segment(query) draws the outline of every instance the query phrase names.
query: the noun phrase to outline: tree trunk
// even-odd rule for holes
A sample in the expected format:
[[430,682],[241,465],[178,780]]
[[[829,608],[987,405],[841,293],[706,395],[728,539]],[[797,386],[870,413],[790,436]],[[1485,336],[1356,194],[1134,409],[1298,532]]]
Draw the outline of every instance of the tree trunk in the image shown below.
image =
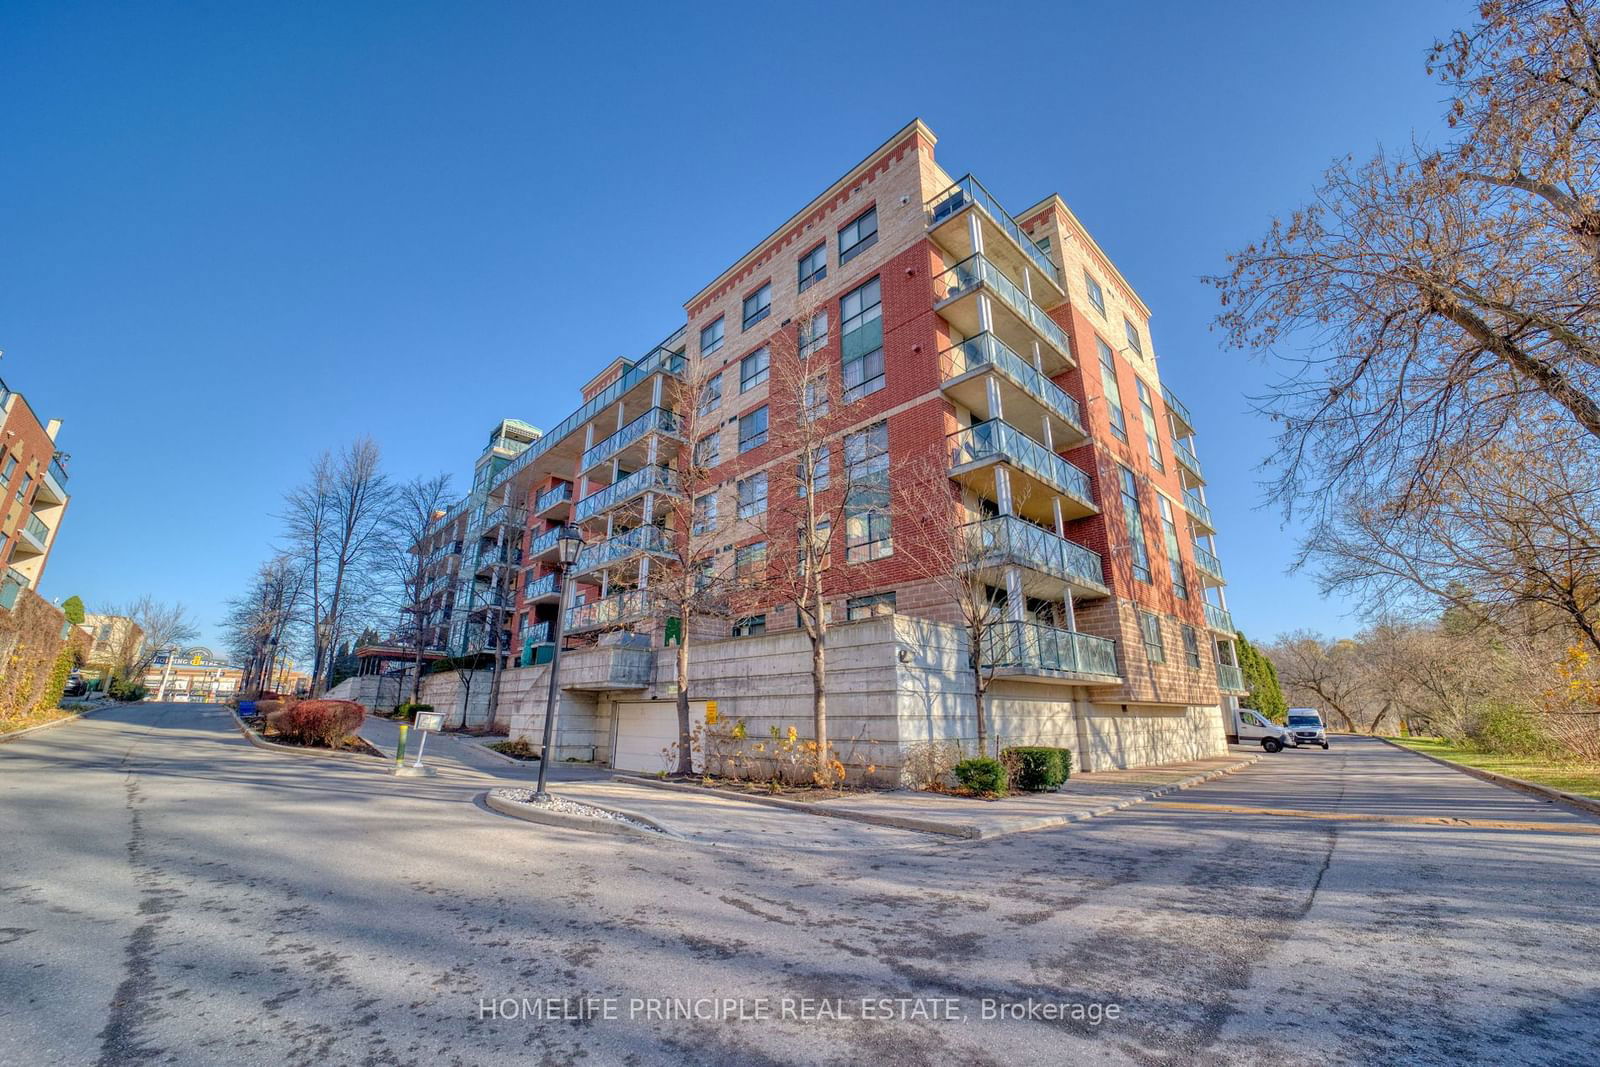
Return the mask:
[[974,665],[974,670],[977,743],[977,755],[981,757],[987,754],[986,747],[987,743],[985,694],[981,666]]
[[679,642],[675,658],[675,670],[677,686],[676,705],[679,732],[678,743],[678,756],[676,774],[683,776],[692,776],[692,740],[690,726],[690,703],[688,689],[689,654],[688,647],[688,626],[686,617],[680,621]]
[[828,767],[829,758],[825,685],[826,672],[825,655],[826,632],[821,630],[812,642],[812,674],[814,717],[814,736],[817,746],[817,760],[816,769],[820,783],[832,779]]

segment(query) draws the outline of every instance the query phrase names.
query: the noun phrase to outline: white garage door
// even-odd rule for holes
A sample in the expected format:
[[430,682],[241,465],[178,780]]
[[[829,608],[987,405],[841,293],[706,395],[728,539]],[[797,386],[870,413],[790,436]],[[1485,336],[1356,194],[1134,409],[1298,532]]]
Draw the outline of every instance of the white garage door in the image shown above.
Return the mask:
[[[616,736],[612,764],[614,769],[653,774],[661,771],[675,769],[676,760],[670,768],[662,751],[678,741],[677,709],[674,701],[649,701],[645,702],[620,702],[615,704]],[[704,722],[704,702],[691,702],[691,731]],[[696,751],[693,765],[696,770],[701,770],[701,755]]]

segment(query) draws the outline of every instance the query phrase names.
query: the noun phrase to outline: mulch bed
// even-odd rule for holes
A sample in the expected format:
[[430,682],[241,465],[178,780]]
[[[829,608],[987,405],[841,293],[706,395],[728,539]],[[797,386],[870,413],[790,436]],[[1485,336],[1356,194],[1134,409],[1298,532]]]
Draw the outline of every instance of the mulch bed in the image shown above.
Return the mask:
[[782,785],[776,792],[769,781],[756,781],[711,777],[667,775],[664,780],[700,786],[716,790],[749,795],[777,796],[804,801],[838,799],[873,795],[884,790],[843,787],[823,788],[808,784]]
[[276,744],[319,751],[329,751],[350,752],[386,758],[381,751],[361,737],[354,735],[347,737],[341,745],[336,748],[313,744],[304,744],[276,733],[267,734],[263,720],[259,717],[241,718],[244,724],[263,740]]

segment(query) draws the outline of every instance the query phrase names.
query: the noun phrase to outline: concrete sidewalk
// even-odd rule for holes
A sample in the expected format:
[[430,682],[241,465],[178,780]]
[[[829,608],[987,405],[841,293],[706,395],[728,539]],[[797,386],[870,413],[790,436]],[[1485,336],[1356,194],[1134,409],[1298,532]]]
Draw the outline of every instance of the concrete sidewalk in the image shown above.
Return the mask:
[[[538,761],[519,761],[484,748],[483,739],[474,736],[443,733],[429,735],[423,753],[423,763],[446,777],[469,777],[502,779],[509,783],[525,784],[537,780],[539,769]],[[361,737],[382,751],[392,762],[398,740],[399,724],[386,718],[368,714],[358,732]],[[551,766],[549,778],[551,782],[564,782],[609,779],[609,770],[582,764],[555,763]],[[408,735],[406,759],[408,764],[415,761],[421,736],[412,730]]]

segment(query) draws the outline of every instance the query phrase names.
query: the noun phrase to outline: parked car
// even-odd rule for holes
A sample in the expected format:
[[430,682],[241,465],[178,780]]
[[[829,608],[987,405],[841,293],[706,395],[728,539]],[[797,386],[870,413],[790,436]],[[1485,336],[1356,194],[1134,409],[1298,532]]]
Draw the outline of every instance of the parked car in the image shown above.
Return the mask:
[[76,671],[69,675],[63,691],[63,697],[84,697],[88,691],[88,684]]
[[1325,750],[1329,748],[1325,724],[1318,710],[1313,708],[1289,708],[1286,721],[1295,746],[1307,746],[1320,744],[1321,748]]
[[1289,730],[1271,722],[1258,712],[1245,708],[1236,708],[1234,712],[1234,723],[1236,735],[1241,743],[1259,742],[1262,748],[1269,753],[1275,753],[1293,743]]

